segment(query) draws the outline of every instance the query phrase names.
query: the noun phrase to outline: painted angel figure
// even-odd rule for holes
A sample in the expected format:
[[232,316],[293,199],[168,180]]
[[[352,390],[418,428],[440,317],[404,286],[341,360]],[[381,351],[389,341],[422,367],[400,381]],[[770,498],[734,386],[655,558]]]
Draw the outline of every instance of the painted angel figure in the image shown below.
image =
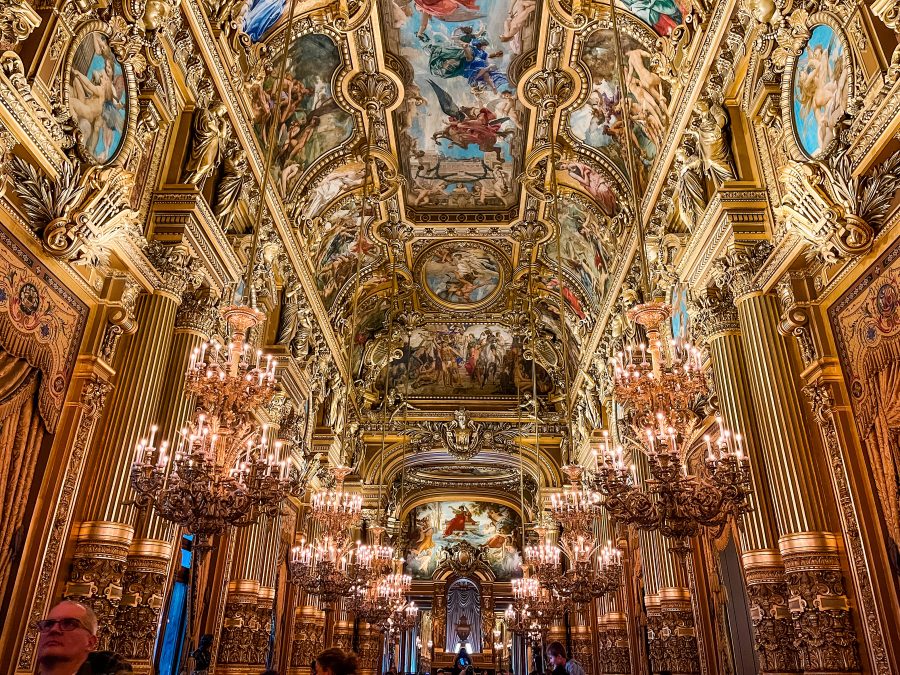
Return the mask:
[[501,126],[508,118],[499,118],[491,111],[486,108],[476,109],[472,107],[458,106],[448,92],[431,80],[428,80],[438,98],[442,111],[449,117],[443,130],[433,135],[433,140],[446,139],[453,145],[466,150],[471,145],[476,145],[483,153],[494,152],[498,161],[503,161],[503,149],[498,143],[498,138],[504,138],[512,133],[512,130],[502,130]]
[[[421,41],[426,42],[431,39],[424,33],[431,18],[450,23],[457,22],[471,21],[483,17],[476,0],[411,0],[421,16],[419,27],[416,35]],[[402,12],[404,7],[410,3],[406,0],[399,8]]]

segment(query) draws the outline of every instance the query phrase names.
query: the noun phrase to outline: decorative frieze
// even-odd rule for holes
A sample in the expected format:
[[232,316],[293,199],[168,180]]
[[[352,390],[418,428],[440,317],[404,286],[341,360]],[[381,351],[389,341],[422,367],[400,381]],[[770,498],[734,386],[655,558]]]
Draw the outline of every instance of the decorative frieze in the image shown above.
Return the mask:
[[743,562],[750,606],[750,616],[754,631],[754,643],[762,673],[784,673],[801,672],[796,650],[794,646],[795,638],[794,627],[788,607],[788,592],[780,552],[776,550],[747,551],[743,557]]

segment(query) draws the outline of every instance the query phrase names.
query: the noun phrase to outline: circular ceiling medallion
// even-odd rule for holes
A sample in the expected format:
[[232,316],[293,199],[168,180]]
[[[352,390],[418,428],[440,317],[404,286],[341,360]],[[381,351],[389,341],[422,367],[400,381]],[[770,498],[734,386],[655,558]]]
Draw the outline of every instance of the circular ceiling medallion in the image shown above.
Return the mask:
[[471,309],[483,306],[495,299],[503,284],[503,255],[499,250],[483,241],[456,240],[438,243],[422,253],[419,266],[421,283],[431,299],[441,305],[455,309]]

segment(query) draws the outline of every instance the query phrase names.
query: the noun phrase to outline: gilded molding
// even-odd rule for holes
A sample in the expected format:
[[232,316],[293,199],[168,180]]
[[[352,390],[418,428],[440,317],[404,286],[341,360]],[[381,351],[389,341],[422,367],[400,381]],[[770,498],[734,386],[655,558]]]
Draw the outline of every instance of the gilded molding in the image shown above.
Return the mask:
[[14,49],[17,44],[25,40],[41,23],[41,18],[29,3],[23,0],[0,0],[0,52]]
[[743,556],[743,562],[750,605],[750,616],[754,631],[754,644],[763,672],[784,673],[801,672],[796,650],[794,646],[795,638],[793,622],[788,607],[788,591],[780,551],[776,550],[747,551]]
[[180,303],[182,296],[186,290],[196,288],[202,282],[204,271],[199,261],[185,245],[167,245],[154,240],[147,248],[147,254],[158,273],[160,278],[159,290],[163,291],[172,296]]

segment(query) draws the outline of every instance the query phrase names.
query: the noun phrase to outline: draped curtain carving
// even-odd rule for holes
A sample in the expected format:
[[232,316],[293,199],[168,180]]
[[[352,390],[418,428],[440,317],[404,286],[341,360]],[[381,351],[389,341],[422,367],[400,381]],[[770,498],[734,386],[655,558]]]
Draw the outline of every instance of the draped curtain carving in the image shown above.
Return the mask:
[[37,396],[41,373],[23,359],[17,358],[0,348],[0,598],[2,598],[9,580],[15,557],[24,543],[23,517],[29,498],[37,458],[45,431],[45,426],[37,408]]
[[449,651],[459,640],[456,633],[456,625],[461,618],[465,616],[472,628],[468,641],[472,653],[482,652],[480,592],[478,586],[468,579],[459,579],[448,588],[447,596],[446,646]]
[[[897,444],[900,439],[900,359],[892,358],[873,374],[869,381],[871,389],[872,417],[866,437],[868,452],[888,531],[893,540],[895,548],[900,544],[900,490],[897,485],[900,478],[900,449]],[[893,346],[897,345],[900,341],[895,341]]]

